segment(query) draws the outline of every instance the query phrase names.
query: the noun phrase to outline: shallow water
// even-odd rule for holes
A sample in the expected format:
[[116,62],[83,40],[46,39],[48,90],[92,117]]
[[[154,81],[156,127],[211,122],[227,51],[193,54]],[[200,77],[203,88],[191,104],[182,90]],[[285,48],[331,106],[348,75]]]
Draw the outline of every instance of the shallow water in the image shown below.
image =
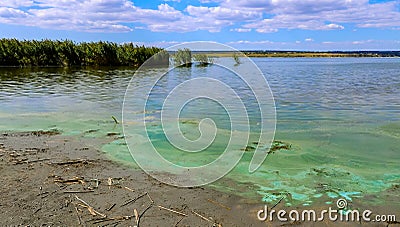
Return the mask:
[[[226,191],[231,191],[259,201],[274,202],[279,200],[282,195],[287,194],[286,204],[311,204],[318,198],[330,203],[333,198],[343,197],[349,200],[359,197],[384,191],[400,183],[400,73],[400,59],[366,58],[309,59],[305,58],[294,59],[288,58],[255,58],[254,61],[265,75],[273,92],[277,109],[277,124],[276,139],[292,144],[292,150],[281,150],[269,155],[260,169],[252,174],[248,174],[248,165],[252,154],[247,152],[237,167],[224,178],[236,181],[235,189],[222,181],[214,182],[213,187]],[[0,130],[19,130],[60,129],[67,135],[78,135],[98,137],[105,137],[108,132],[122,132],[121,126],[114,124],[111,116],[121,119],[122,100],[127,86],[135,71],[127,68],[74,69],[44,68],[32,69],[0,68]],[[155,123],[149,129],[150,134],[165,157],[180,164],[189,166],[207,163],[218,155],[218,150],[225,145],[225,132],[229,131],[229,125],[225,114],[215,103],[201,102],[186,106],[182,116],[186,122],[184,129],[194,138],[198,135],[197,122],[204,117],[209,117],[214,119],[220,131],[218,142],[206,152],[183,158],[182,153],[176,153],[166,144],[157,120],[160,116],[156,111],[149,114],[149,121]],[[157,109],[160,102],[173,87],[189,78],[211,75],[230,84],[244,97],[250,116],[251,127],[256,131],[259,116],[254,105],[254,100],[244,84],[230,78],[228,71],[215,66],[204,68],[176,69],[158,85],[149,105]],[[133,162],[123,138],[103,146],[102,150],[117,160],[129,163]],[[152,70],[148,70],[148,74],[133,79],[133,86],[140,86],[151,81]]]

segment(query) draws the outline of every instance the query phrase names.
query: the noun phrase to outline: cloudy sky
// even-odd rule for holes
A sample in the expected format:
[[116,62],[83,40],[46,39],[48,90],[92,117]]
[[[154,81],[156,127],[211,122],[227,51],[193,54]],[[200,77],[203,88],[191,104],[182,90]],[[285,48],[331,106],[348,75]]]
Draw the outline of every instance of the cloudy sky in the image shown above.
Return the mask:
[[104,40],[118,42],[128,42],[165,47],[185,41],[216,41],[241,49],[306,50],[400,50],[400,0],[140,0],[0,0],[0,38],[36,39],[71,39],[75,41],[93,41]]

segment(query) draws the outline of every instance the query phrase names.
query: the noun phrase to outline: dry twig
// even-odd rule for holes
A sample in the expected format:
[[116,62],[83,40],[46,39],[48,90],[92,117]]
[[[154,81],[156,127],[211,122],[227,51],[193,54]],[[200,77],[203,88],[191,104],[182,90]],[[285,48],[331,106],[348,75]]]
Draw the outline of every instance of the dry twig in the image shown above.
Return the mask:
[[131,203],[136,201],[137,200],[141,198],[147,194],[147,192],[145,192],[145,193],[135,198],[128,201],[121,205],[121,207],[125,206]]
[[128,187],[124,186],[123,188],[129,191],[133,192],[136,191]]
[[86,164],[91,163],[87,160],[83,160],[80,159],[76,160],[71,160],[63,162],[53,162],[49,164],[61,165],[65,165],[78,164],[83,163],[81,164]]
[[160,205],[158,205],[159,208],[169,211],[173,213],[174,213],[187,217],[188,215],[184,213],[177,211],[164,207]]
[[228,210],[231,210],[231,208],[225,205],[213,200],[209,199],[207,199],[208,201],[214,204],[224,208]]
[[98,215],[104,218],[108,217],[107,216],[97,211],[91,206],[88,203],[81,199],[77,196],[75,194],[76,199],[83,203],[85,205],[79,204],[77,204],[88,209],[89,212],[94,216]]
[[87,190],[83,191],[63,191],[63,193],[91,193],[96,191],[93,190]]
[[114,208],[116,204],[114,202],[114,204],[105,210],[109,211]]
[[78,209],[75,205],[74,207],[78,218],[78,224],[81,225],[82,223],[81,217],[80,217]]
[[193,213],[204,220],[208,221],[209,222],[213,222],[211,220],[201,215],[193,210],[191,210],[192,212]]
[[139,223],[139,215],[137,209],[134,209],[135,223],[137,224],[134,226],[138,227]]

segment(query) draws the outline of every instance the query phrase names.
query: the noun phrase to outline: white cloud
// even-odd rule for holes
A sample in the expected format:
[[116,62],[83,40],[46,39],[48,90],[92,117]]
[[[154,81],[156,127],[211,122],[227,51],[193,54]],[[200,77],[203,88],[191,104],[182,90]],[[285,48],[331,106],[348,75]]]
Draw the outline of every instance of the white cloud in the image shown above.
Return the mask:
[[[271,33],[279,31],[277,30],[279,29],[273,28],[264,28],[266,27],[262,28],[256,28],[258,26],[252,26],[254,29],[255,27],[255,30],[260,33]],[[250,27],[251,29],[251,26],[249,26]]]
[[273,44],[274,42],[267,40],[257,41],[241,40],[239,41],[234,41],[226,43],[229,45],[239,44],[243,44],[257,45],[261,44]]
[[311,38],[307,38],[303,41],[308,42],[313,42],[315,40]]
[[250,10],[265,11],[271,11],[269,10],[273,9],[273,1],[275,0],[225,0],[221,2],[221,6],[226,7],[237,9],[246,10]]
[[[201,3],[217,3],[212,7],[188,5],[184,10],[178,10],[165,3],[160,5],[155,9],[148,9],[139,7],[129,0],[36,0],[2,0],[0,4],[0,23],[18,24],[45,28],[94,32],[127,32],[132,31],[134,27],[159,32],[187,32],[201,30],[216,32],[230,26],[236,27],[230,31],[241,32],[255,31],[261,33],[272,33],[283,29],[320,30],[343,30],[348,23],[360,28],[377,28],[400,29],[400,15],[399,8],[400,4],[398,0],[372,4],[367,0],[304,0],[300,1],[294,0],[200,0]],[[181,1],[179,0],[163,0],[168,1]]]
[[263,41],[259,41],[242,40],[238,41],[234,41],[225,43],[241,50],[252,50],[256,49],[271,50],[310,50],[321,51],[344,50],[348,51],[355,50],[398,50],[399,48],[400,41],[396,40],[365,40],[345,41],[333,42],[335,41],[312,42],[302,42],[298,41],[292,42],[283,42]]
[[332,23],[330,24],[325,25],[325,27],[327,30],[332,29],[338,29],[343,30],[344,28],[344,26]]
[[253,2],[237,1],[235,5],[233,1],[226,0],[224,4],[231,3],[235,7],[247,6],[249,10],[260,10],[270,15],[268,18],[243,25],[244,28],[252,28],[261,33],[270,32],[275,32],[281,29],[325,30],[341,30],[345,28],[342,24],[347,23],[355,24],[358,27],[394,28],[400,26],[400,13],[398,9],[399,5],[399,1],[393,1],[382,3],[371,4],[366,0],[319,0],[321,1],[307,0],[298,1],[290,0],[274,0],[264,1],[264,7],[260,9],[261,3]]
[[258,32],[263,33],[267,33],[276,32],[280,29],[291,29],[314,30],[336,30],[334,29],[340,30],[344,29],[344,26],[332,23],[325,24],[323,20],[319,21],[318,19],[303,17],[305,18],[296,17],[294,18],[290,16],[284,15],[279,15],[271,19],[263,19],[263,20],[250,23],[243,25],[244,28],[250,28],[254,29]]
[[28,7],[33,5],[33,0],[2,0],[0,3],[0,7],[9,7],[13,8],[22,7]]
[[[262,14],[258,12],[243,11],[221,7],[201,7],[188,5],[184,12],[177,10],[166,3],[158,5],[158,9],[146,9],[135,6],[131,1],[125,0],[111,0],[107,1],[101,0],[61,0],[57,1],[49,0],[41,0],[39,1],[10,1],[5,5],[19,6],[33,4],[33,6],[23,10],[22,9],[2,8],[0,16],[0,23],[8,23],[56,29],[85,31],[92,32],[128,32],[134,30],[130,27],[138,27],[158,32],[187,32],[201,30],[206,30],[210,32],[218,32],[224,27],[232,25],[236,22],[250,22],[261,18]],[[21,19],[21,15],[25,16],[25,19]]]
[[201,7],[203,6],[198,7],[190,5],[186,8],[186,10],[189,14],[189,15],[193,16],[197,18],[211,18],[217,20],[233,22],[238,21],[245,21],[249,20],[260,19],[262,15],[261,13],[253,11],[246,11],[221,7]]
[[11,20],[14,19],[18,19],[23,18],[28,16],[28,14],[23,11],[17,9],[4,7],[0,7],[0,22],[2,18]]
[[230,31],[238,32],[243,33],[247,32],[251,32],[252,29],[238,28],[233,28],[235,29],[230,29]]
[[219,3],[224,1],[222,0],[199,0],[199,2],[203,4],[210,3]]

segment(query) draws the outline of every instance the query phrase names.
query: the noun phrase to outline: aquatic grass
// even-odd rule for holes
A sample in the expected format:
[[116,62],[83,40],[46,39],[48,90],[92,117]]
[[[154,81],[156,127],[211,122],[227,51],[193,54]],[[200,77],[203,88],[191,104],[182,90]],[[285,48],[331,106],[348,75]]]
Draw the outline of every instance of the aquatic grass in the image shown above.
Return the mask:
[[234,53],[233,58],[235,62],[235,66],[242,64],[241,63],[239,56],[236,54],[238,53]]
[[174,62],[177,67],[191,67],[193,62],[197,62],[197,66],[204,67],[213,64],[213,59],[208,56],[207,54],[201,53],[195,54],[193,55],[191,50],[187,48],[183,48],[185,49],[178,49],[178,50],[173,56]]
[[195,54],[193,57],[194,61],[198,62],[199,66],[207,66],[213,63],[213,59],[209,57],[205,54]]
[[57,66],[61,67],[72,66],[131,66],[138,67],[155,54],[160,53],[152,59],[152,65],[169,65],[169,55],[166,51],[162,52],[162,48],[139,46],[131,43],[119,44],[111,42],[88,42],[76,43],[70,40],[50,40],[46,39],[42,40],[25,40],[21,41],[17,39],[3,39],[0,39],[0,66]]
[[192,54],[190,49],[186,48],[182,49],[179,49],[174,55],[174,61],[176,66],[181,67],[191,67],[192,63]]

